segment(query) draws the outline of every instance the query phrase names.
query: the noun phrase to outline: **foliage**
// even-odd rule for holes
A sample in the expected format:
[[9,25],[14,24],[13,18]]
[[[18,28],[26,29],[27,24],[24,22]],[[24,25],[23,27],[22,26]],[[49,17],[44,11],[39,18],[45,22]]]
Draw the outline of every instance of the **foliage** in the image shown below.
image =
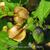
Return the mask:
[[49,1],[41,0],[41,1],[36,11],[31,13],[35,16],[33,17],[37,17],[39,20],[39,24],[43,24],[44,20],[45,22],[45,17],[46,19],[50,12],[50,2]]
[[4,49],[6,50],[6,46],[8,48],[9,47],[13,47],[18,45],[18,42],[16,42],[11,39],[9,39],[7,32],[1,31],[0,34],[0,48],[1,50]]
[[[30,34],[30,31],[31,31],[31,38],[30,35],[28,35],[29,36],[29,38],[27,37],[27,40],[24,40],[24,42],[21,43],[21,44],[23,44],[23,45],[28,45],[29,41],[32,42],[35,40],[35,41],[37,44],[43,43],[44,40],[45,38],[44,38],[44,35],[45,33],[43,31],[45,30],[43,29],[44,26],[43,26],[43,23],[45,25],[45,19],[47,19],[48,15],[50,14],[50,1],[47,0],[41,0],[37,8],[36,8],[36,10],[31,12],[28,19],[26,20],[26,23],[29,26],[27,27],[27,32],[29,32],[29,34]],[[23,6],[24,4],[27,4],[27,2],[28,0],[0,0],[1,3],[2,1],[5,2],[5,8],[4,8],[4,11],[0,8],[0,50],[8,50],[9,47],[9,50],[15,50],[16,49],[16,50],[20,50],[19,48],[17,49],[12,47],[18,46],[18,44],[20,44],[20,43],[19,43],[9,38],[8,36],[8,33],[7,32],[2,31],[3,26],[8,26],[8,28],[12,28],[13,27],[13,24],[11,22],[10,23],[9,20],[4,18],[5,16],[8,16],[9,18],[12,17],[13,18],[14,15],[14,9],[16,6]],[[43,30],[42,32],[39,33],[39,32],[36,31],[36,27],[39,27],[42,28],[42,30]],[[41,30],[38,30],[41,31]],[[29,31],[28,30],[29,30]],[[48,39],[48,38],[47,38]],[[32,40],[33,39],[33,40]],[[49,41],[49,40],[48,41]],[[26,42],[27,42],[27,43]],[[26,43],[26,44],[25,43]],[[22,50],[22,49],[21,50]]]

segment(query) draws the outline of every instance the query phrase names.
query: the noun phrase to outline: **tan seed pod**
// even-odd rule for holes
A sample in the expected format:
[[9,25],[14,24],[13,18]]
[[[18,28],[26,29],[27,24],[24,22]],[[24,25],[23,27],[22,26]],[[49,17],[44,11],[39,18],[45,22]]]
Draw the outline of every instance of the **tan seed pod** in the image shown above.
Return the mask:
[[15,7],[14,12],[16,14],[22,9],[19,7]]
[[15,6],[14,13],[18,13],[19,11],[24,10],[27,12],[29,11],[26,9],[27,8],[17,6],[16,8]]
[[17,27],[17,23],[15,26],[11,28],[8,32],[9,38],[10,38],[16,41],[20,42],[25,39],[26,35],[26,30],[25,30],[27,25],[26,25],[22,28]]
[[46,42],[46,46],[50,47],[50,42],[48,42],[47,44]]
[[19,34],[17,35],[12,39],[18,42],[20,42],[25,39],[26,35],[26,30],[24,30]]
[[25,19],[27,19],[29,15],[29,14],[28,10],[26,8],[22,7],[15,7],[14,12],[14,13],[19,15],[17,16]]
[[24,19],[23,19],[19,17],[14,17],[14,21],[19,24],[20,24],[20,25],[24,23]]
[[5,2],[0,2],[0,9],[1,7],[3,11],[4,10],[5,4]]
[[5,6],[5,2],[0,2],[0,7]]
[[16,26],[12,27],[9,31],[8,29],[8,34],[9,38],[11,38],[15,37],[18,33],[17,32],[19,28],[19,26],[14,25]]
[[26,19],[30,16],[29,15],[27,12],[24,11],[26,10],[23,10],[19,12],[19,17],[24,18],[22,19]]

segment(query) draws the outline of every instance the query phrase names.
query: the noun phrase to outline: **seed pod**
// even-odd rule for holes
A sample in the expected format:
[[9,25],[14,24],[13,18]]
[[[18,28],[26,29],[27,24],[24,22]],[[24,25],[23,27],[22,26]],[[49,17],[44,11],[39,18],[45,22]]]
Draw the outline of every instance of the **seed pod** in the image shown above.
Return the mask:
[[11,38],[15,37],[18,33],[17,32],[19,28],[19,26],[14,25],[16,26],[12,27],[9,31],[8,29],[8,34],[9,38]]
[[24,19],[23,19],[19,17],[14,17],[14,21],[20,25],[24,23]]
[[28,18],[29,14],[28,10],[23,7],[15,7],[14,12],[14,13],[20,15],[17,17],[20,17],[26,19]]
[[46,46],[50,47],[50,42],[49,42],[45,44]]
[[19,17],[24,18],[22,19],[27,19],[29,16],[28,12],[25,12],[25,10],[21,10],[19,13]]
[[0,2],[0,6],[3,10],[4,9],[5,3],[6,2]]
[[23,30],[20,34],[16,35],[13,40],[20,42],[25,39],[26,35],[26,30]]
[[22,28],[18,28],[20,27],[16,25],[17,26],[12,27],[8,32],[9,38],[13,39],[14,40],[19,42],[23,40],[26,36],[26,30],[25,30],[27,26],[26,25]]
[[0,2],[0,6],[5,6],[5,2]]

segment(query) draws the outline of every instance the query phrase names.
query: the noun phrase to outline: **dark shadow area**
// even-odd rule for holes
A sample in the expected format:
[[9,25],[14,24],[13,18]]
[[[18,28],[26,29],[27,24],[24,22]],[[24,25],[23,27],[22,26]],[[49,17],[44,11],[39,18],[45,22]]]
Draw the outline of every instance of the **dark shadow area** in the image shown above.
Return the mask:
[[42,45],[44,49],[45,50],[50,50],[50,47],[46,45],[45,44],[49,42],[50,42],[50,29],[46,29],[45,32],[45,40],[43,45]]
[[44,50],[50,50],[50,47],[46,46],[44,46]]
[[45,23],[46,25],[50,25],[50,13],[46,19]]
[[37,8],[41,0],[29,0],[29,2],[27,4],[23,5],[24,7],[28,9],[29,12],[35,11]]
[[49,42],[50,42],[50,29],[46,29],[45,32],[45,40],[43,45],[42,45],[44,48],[44,50],[50,50],[50,47],[45,44]]
[[46,34],[46,40],[47,42],[50,41],[50,29],[46,29],[48,30],[45,30]]

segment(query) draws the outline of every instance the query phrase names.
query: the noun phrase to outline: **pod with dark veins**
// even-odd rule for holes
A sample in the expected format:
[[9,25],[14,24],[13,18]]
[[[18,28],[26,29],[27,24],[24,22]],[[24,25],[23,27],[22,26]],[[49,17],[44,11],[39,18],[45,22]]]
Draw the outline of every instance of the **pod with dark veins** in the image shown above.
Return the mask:
[[24,30],[13,38],[15,39],[13,40],[20,42],[25,39],[26,35],[26,30]]
[[25,39],[26,35],[26,30],[25,30],[27,26],[26,24],[23,28],[20,28],[20,27],[16,25],[9,30],[8,31],[9,38],[10,38],[16,41],[20,42]]
[[9,38],[11,38],[15,37],[18,33],[17,32],[19,28],[19,26],[15,26],[17,25],[13,26],[10,30],[9,28],[8,33]]

